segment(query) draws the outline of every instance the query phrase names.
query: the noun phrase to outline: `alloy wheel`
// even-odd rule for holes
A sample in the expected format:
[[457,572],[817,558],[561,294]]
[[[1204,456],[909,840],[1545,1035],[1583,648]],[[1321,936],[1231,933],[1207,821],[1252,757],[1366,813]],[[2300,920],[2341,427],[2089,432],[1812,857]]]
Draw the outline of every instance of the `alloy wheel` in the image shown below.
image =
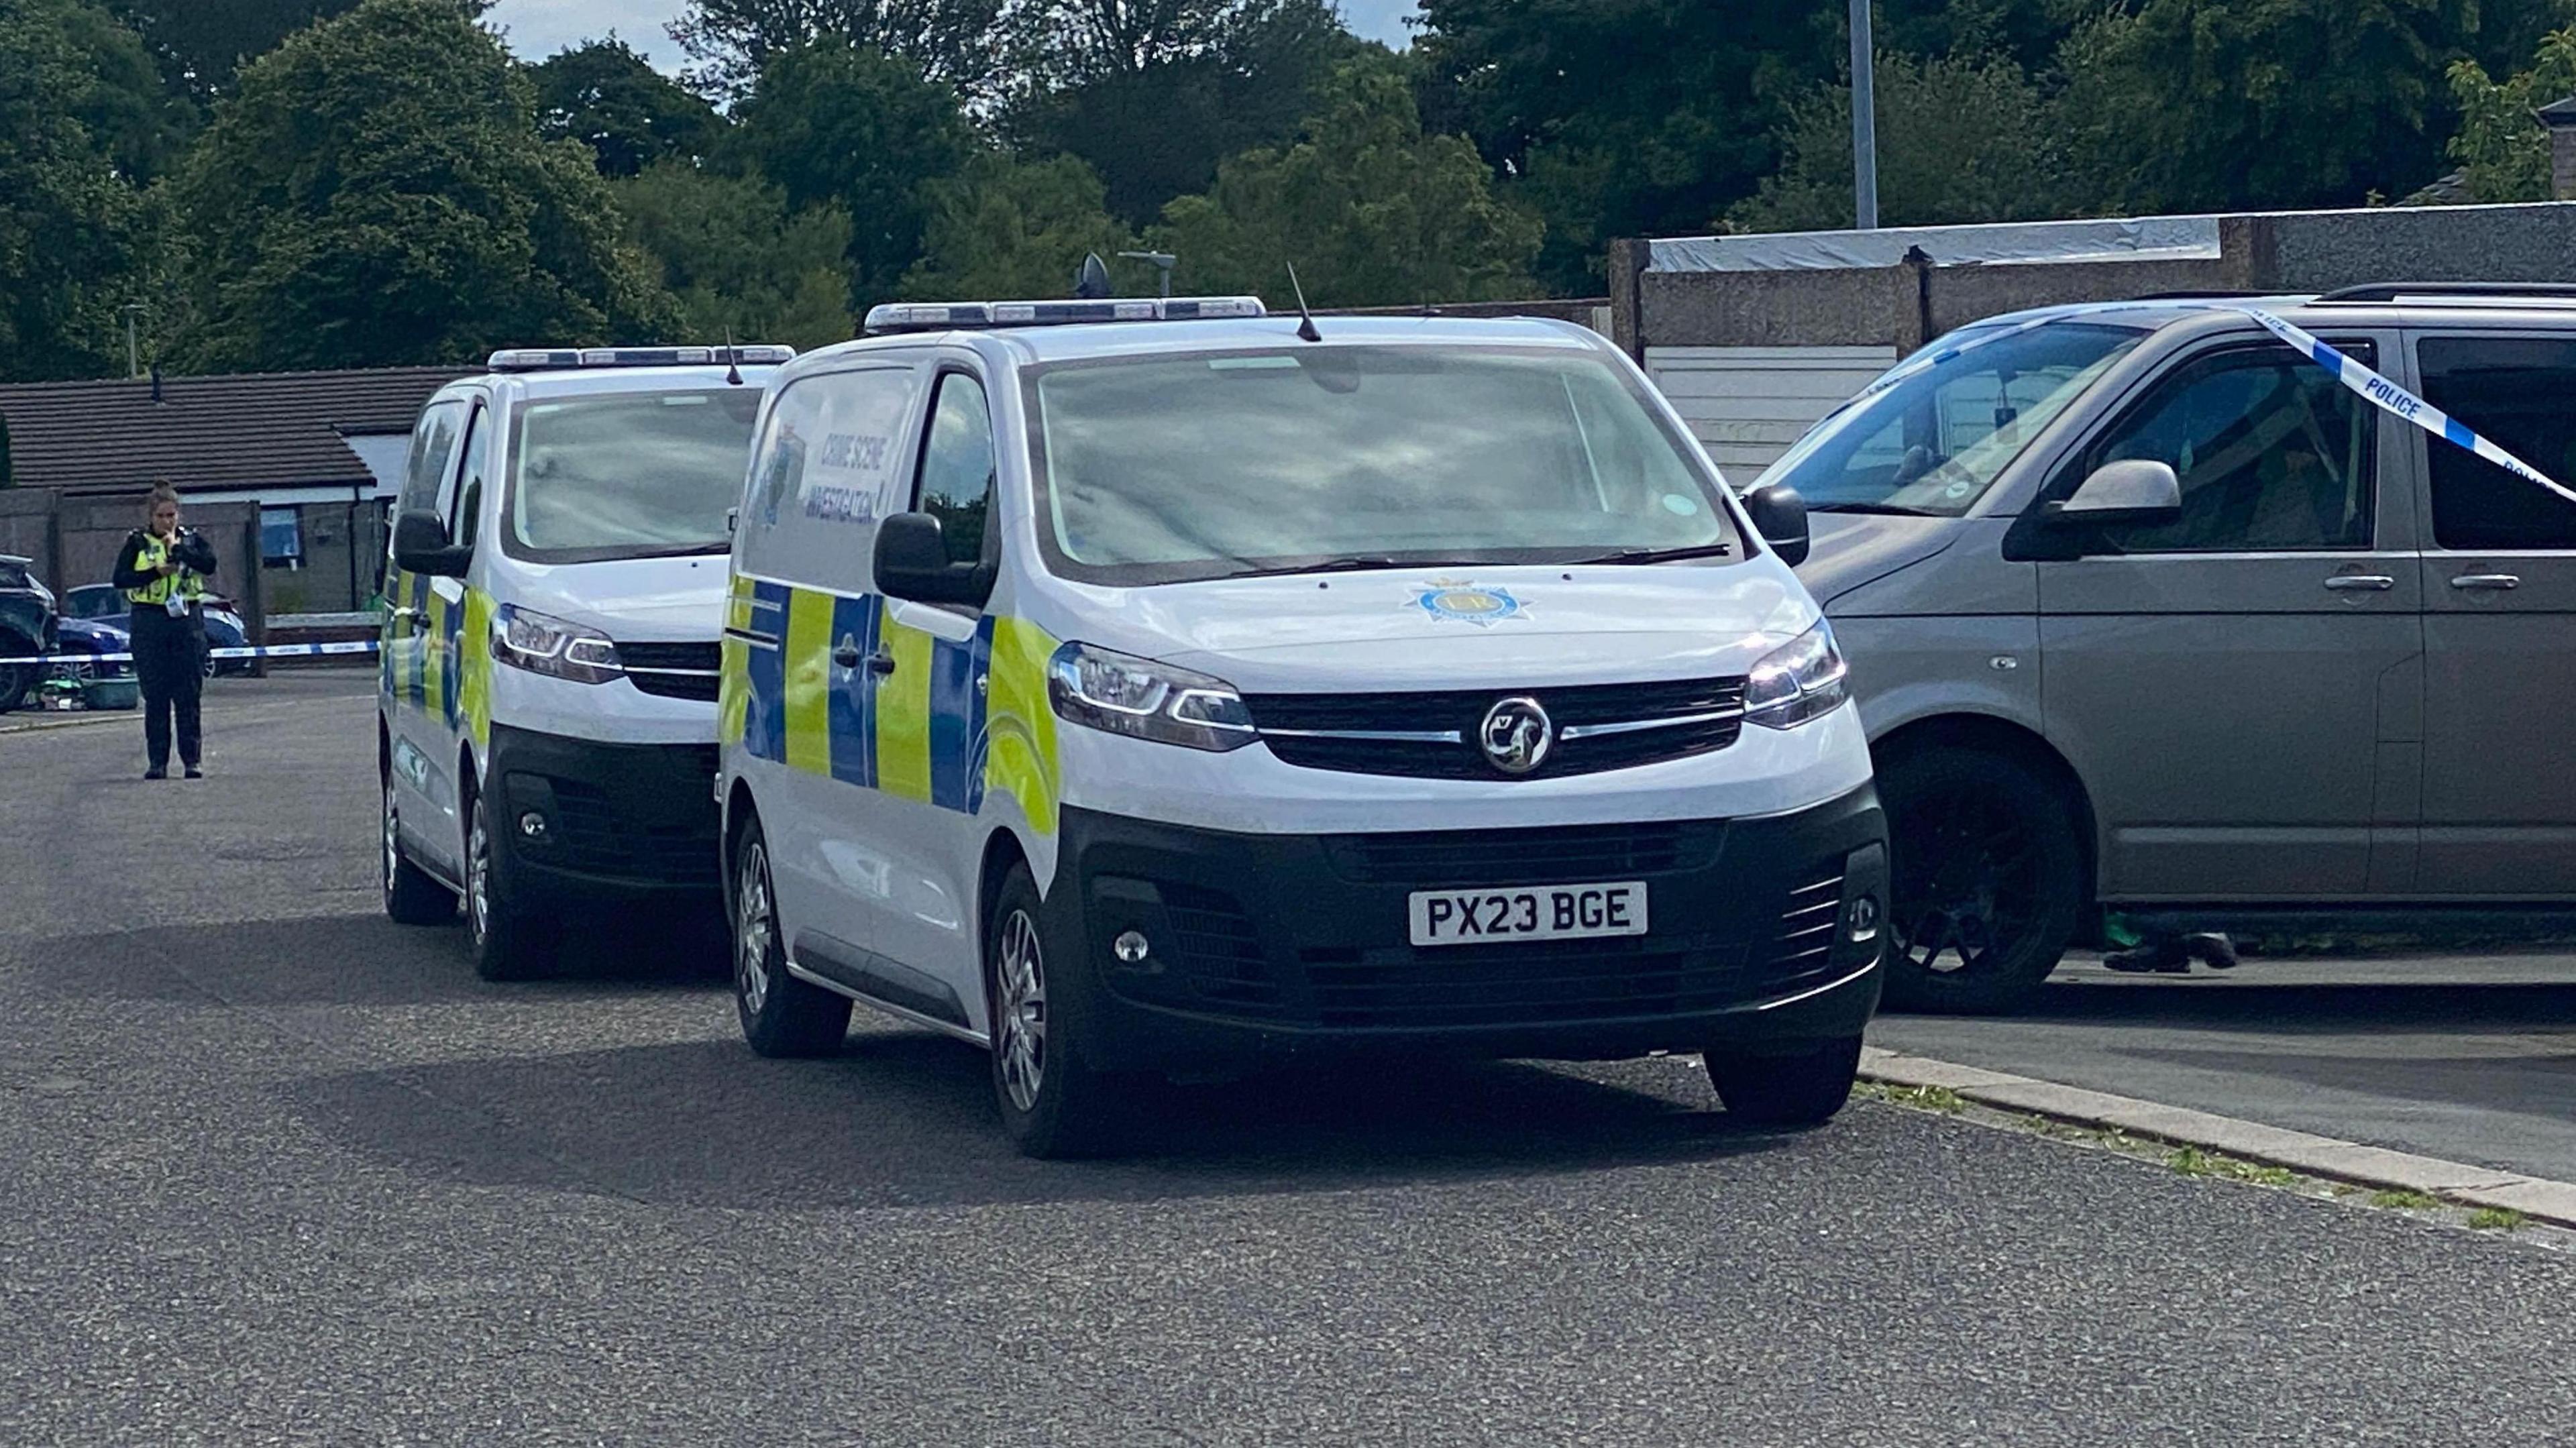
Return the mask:
[[397,806],[393,785],[388,781],[384,788],[382,818],[381,885],[387,896],[392,896],[401,863],[399,844]]
[[2041,862],[2031,834],[2009,808],[1977,791],[1956,790],[1916,802],[1901,825],[1897,842],[1893,917],[1901,959],[1934,974],[1975,972],[2036,924],[2042,890]]
[[469,926],[478,945],[489,936],[489,843],[484,811],[479,802],[472,814],[468,845],[468,884],[467,899]]
[[770,953],[775,937],[764,845],[755,840],[745,851],[737,883],[736,962],[736,985],[745,1015],[757,1018],[766,1004],[771,986]]
[[1004,926],[997,964],[996,1014],[997,1044],[1004,1085],[1015,1108],[1024,1112],[1035,1109],[1045,1073],[1046,992],[1042,952],[1035,923],[1026,910],[1013,910]]

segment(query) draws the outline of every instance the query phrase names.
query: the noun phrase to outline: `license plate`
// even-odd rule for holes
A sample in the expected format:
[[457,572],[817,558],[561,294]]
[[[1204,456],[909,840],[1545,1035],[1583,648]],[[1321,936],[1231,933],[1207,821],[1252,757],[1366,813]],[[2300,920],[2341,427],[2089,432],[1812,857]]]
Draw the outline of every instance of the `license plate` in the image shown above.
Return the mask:
[[1414,892],[1409,898],[1411,944],[1421,946],[1635,936],[1648,933],[1647,886],[1643,881],[1555,886]]

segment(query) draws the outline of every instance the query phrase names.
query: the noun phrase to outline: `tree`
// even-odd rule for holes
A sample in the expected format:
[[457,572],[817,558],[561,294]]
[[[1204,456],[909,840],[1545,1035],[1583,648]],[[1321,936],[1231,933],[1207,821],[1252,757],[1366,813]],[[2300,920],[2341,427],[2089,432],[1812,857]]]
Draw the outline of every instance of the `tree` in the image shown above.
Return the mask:
[[116,308],[138,294],[148,237],[146,206],[130,169],[139,140],[121,129],[142,103],[109,73],[115,55],[141,57],[141,42],[94,8],[75,0],[15,0],[0,8],[0,375],[21,381],[111,375],[123,369]]
[[633,49],[612,35],[565,49],[529,70],[537,95],[539,132],[548,137],[578,139],[590,148],[603,175],[631,178],[653,162],[666,157],[701,156],[722,124],[708,102],[657,72]]
[[1541,243],[1541,222],[1494,197],[1484,162],[1464,137],[1425,135],[1407,82],[1392,64],[1360,62],[1344,65],[1327,88],[1327,103],[1305,122],[1292,146],[1247,152],[1223,163],[1210,193],[1173,201],[1150,239],[1181,258],[1179,272],[1188,290],[1285,295],[1284,264],[1294,262],[1310,303],[1355,306],[1527,297],[1535,286],[1527,270]]
[[584,147],[535,134],[533,89],[493,35],[476,27],[451,0],[367,0],[351,13],[302,32],[242,71],[176,181],[175,198],[193,312],[181,359],[203,368],[319,368],[459,361],[499,345],[646,340],[674,323],[671,304],[622,235],[620,218]]
[[2109,9],[2078,28],[2061,53],[2067,84],[2061,115],[2088,194],[2108,209],[2162,212],[2357,204],[2372,192],[2409,191],[2439,170],[2439,137],[2451,129],[2443,68],[2473,46],[2481,26],[2476,0],[2145,0],[2133,10]]
[[692,0],[687,10],[667,28],[694,65],[689,80],[707,91],[738,96],[749,92],[778,56],[825,42],[873,50],[907,61],[920,76],[973,91],[992,80],[999,62],[996,26],[1006,0]]
[[240,66],[272,49],[289,34],[311,24],[346,13],[358,0],[114,0],[114,8],[144,36],[173,82],[202,101],[229,87]]
[[976,157],[957,176],[924,182],[925,227],[922,256],[902,278],[904,297],[925,300],[1063,296],[1083,258],[1091,253],[1107,258],[1136,245],[1133,235],[1106,211],[1104,183],[1085,163],[1070,155],[1029,162],[989,151]]
[[[1886,225],[1917,225],[2045,219],[2073,214],[2077,207],[2049,105],[2039,89],[2009,56],[1929,58],[1882,54],[1876,64],[1880,204]],[[1789,118],[1780,131],[1781,169],[1761,182],[1758,194],[1729,209],[1728,220],[1739,231],[1791,231],[1852,226],[1854,200],[1850,86],[1843,83],[1819,87],[1789,105]]]
[[920,255],[923,220],[921,182],[957,172],[975,147],[955,90],[924,78],[908,63],[861,47],[829,41],[775,56],[738,112],[737,155],[782,190],[791,209],[836,202],[851,220],[852,234],[847,256],[849,309],[855,314],[893,297],[904,273]]
[[835,203],[790,213],[782,190],[755,177],[726,176],[674,158],[658,162],[613,187],[635,243],[659,264],[661,284],[675,297],[685,323],[680,334],[692,341],[784,342],[806,349],[848,339],[853,335],[843,266],[851,231],[848,215]]
[[2550,136],[2534,114],[2536,108],[2576,94],[2576,28],[2551,33],[2541,42],[2535,63],[2498,84],[2476,61],[2463,59],[2452,67],[2448,79],[2462,119],[2448,146],[2448,156],[2466,169],[2466,195],[2485,203],[2553,200]]
[[1604,245],[1610,237],[1695,234],[1772,170],[1781,101],[1832,75],[1844,45],[1838,6],[1708,3],[1704,0],[1423,0],[1420,86],[1436,128],[1464,128],[1518,201],[1535,208],[1547,225],[1537,273],[1550,288],[1569,295],[1597,289]]
[[1318,86],[1364,46],[1346,31],[1328,0],[1039,0],[1019,12],[1016,45],[1026,79],[1004,109],[1003,128],[1020,150],[1078,156],[1104,179],[1109,209],[1132,225],[1144,225],[1176,196],[1207,189],[1222,158],[1248,148],[1283,144],[1318,101]]

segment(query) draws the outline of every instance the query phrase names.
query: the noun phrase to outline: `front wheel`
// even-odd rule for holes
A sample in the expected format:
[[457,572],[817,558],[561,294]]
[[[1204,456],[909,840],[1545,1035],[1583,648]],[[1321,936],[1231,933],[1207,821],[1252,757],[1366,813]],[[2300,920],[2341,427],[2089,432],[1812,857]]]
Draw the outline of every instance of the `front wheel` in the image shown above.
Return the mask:
[[477,974],[487,981],[521,981],[540,976],[552,965],[559,934],[553,920],[528,913],[506,894],[502,872],[495,869],[494,853],[498,847],[485,795],[478,790],[473,796],[468,823],[465,911]]
[[1880,774],[1880,792],[1890,819],[1893,878],[1886,999],[1901,1008],[1970,1013],[2004,1012],[2026,1002],[2060,960],[2079,925],[2088,895],[2078,819],[2060,789],[2010,757],[1981,750],[1938,748],[1906,755]]
[[1729,1115],[1754,1125],[1796,1127],[1820,1125],[1835,1116],[1846,1103],[1856,1080],[1863,1038],[1855,1036],[1826,1042],[1800,1054],[1742,1056],[1716,1049],[1704,1054],[1703,1065]]
[[1083,1056],[1079,1010],[1067,1010],[1068,996],[1078,987],[1077,964],[1061,953],[1045,929],[1039,895],[1026,865],[1014,865],[1004,880],[986,936],[987,987],[991,1026],[991,1074],[1006,1131],[1024,1156],[1062,1158],[1095,1154],[1111,1146],[1131,1104],[1126,1082],[1094,1068]]

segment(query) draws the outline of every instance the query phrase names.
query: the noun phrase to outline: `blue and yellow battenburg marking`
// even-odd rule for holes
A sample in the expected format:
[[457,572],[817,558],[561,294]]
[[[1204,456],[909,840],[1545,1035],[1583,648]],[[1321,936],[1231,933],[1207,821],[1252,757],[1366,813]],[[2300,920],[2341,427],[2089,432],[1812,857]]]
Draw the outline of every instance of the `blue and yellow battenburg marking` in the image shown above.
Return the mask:
[[396,648],[395,626],[389,618],[380,641],[380,689],[386,696],[441,715],[452,729],[463,721],[478,744],[488,742],[490,725],[490,650],[491,598],[481,590],[469,589],[455,602],[437,591],[426,574],[394,573],[386,584],[387,602],[417,610],[409,650]]
[[[987,789],[1000,789],[1017,801],[1033,827],[1051,833],[1055,820],[1055,741],[1043,676],[1053,640],[1020,620],[982,617],[968,639],[952,639],[903,624],[877,595],[849,596],[737,576],[729,602],[719,709],[721,738],[754,756],[804,772],[970,814],[981,810]],[[893,665],[883,672],[869,662],[880,659]]]

